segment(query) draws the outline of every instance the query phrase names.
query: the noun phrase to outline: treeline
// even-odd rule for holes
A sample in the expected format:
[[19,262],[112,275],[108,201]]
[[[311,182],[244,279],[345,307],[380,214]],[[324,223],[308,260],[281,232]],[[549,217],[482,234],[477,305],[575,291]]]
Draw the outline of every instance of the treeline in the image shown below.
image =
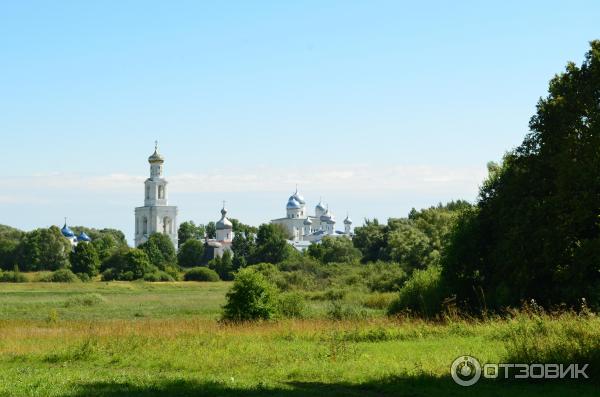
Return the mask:
[[[94,257],[97,264],[105,260],[120,248],[127,247],[125,236],[121,231],[114,229],[103,229],[99,230],[80,226],[70,228],[77,234],[84,232],[92,238],[92,242],[88,244],[82,244],[80,249],[73,252],[70,242],[63,236],[59,228],[55,226],[37,229],[30,232],[26,232],[4,225],[0,225],[0,269],[6,270],[35,271],[54,270],[69,268],[73,265],[77,267],[80,261],[79,253],[85,251]],[[87,250],[82,247],[88,246]]]

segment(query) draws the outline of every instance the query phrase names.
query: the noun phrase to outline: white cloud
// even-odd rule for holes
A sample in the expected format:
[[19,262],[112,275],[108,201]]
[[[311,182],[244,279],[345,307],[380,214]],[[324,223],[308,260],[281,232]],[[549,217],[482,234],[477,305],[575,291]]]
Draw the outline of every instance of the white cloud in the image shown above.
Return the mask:
[[[220,169],[197,173],[187,173],[167,176],[172,194],[177,192],[194,193],[221,192],[257,192],[280,191],[292,188],[297,183],[303,188],[314,190],[331,190],[358,194],[375,191],[381,194],[392,192],[426,193],[443,190],[458,191],[475,190],[485,176],[486,171],[484,167],[446,167],[422,165],[401,165],[387,166],[351,165],[349,166],[309,167],[301,170],[264,167],[244,169]],[[0,188],[6,191],[30,192],[34,194],[46,190],[69,193],[75,191],[138,191],[146,177],[141,175],[115,174],[95,176],[80,174],[67,174],[49,173],[20,177],[10,177],[0,178]],[[1,196],[0,202],[9,202],[13,196]],[[22,197],[22,193],[13,197]]]

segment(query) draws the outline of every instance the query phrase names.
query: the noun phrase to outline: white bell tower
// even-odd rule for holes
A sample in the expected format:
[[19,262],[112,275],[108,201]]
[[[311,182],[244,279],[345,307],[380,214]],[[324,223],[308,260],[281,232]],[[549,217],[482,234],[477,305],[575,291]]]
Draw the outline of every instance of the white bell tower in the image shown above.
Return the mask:
[[167,183],[163,176],[164,157],[158,151],[158,144],[156,141],[154,153],[147,159],[150,164],[150,176],[144,183],[144,206],[135,208],[135,245],[136,247],[145,242],[152,233],[162,233],[168,235],[176,249],[178,240],[177,233],[177,206],[168,206]]

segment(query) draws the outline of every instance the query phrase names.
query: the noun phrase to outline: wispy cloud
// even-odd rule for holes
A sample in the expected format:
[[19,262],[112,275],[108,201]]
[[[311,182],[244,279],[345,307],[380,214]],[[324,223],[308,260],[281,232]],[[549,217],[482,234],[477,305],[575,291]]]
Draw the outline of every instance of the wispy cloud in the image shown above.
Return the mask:
[[[389,166],[355,165],[341,166],[309,167],[301,169],[285,169],[269,167],[263,167],[243,169],[218,169],[197,173],[186,173],[167,176],[171,193],[184,192],[188,193],[225,192],[255,192],[280,191],[298,184],[302,187],[314,190],[332,190],[351,193],[362,193],[366,191],[426,193],[442,190],[471,190],[477,187],[485,176],[485,167],[445,167],[425,165],[399,165]],[[17,177],[0,177],[0,188],[7,192],[34,192],[43,189],[55,191],[137,191],[147,177],[139,175],[119,174],[97,175],[48,173]],[[0,196],[0,202],[7,202],[14,196]]]

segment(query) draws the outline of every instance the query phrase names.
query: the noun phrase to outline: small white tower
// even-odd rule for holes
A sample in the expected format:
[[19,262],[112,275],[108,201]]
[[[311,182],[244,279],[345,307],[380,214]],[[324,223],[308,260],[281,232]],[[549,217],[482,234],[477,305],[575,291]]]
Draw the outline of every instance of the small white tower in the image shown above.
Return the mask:
[[304,231],[303,235],[306,236],[312,233],[312,223],[313,223],[309,217],[307,217],[304,221],[303,223],[304,227]]
[[155,233],[162,233],[169,236],[174,246],[177,247],[178,242],[177,231],[177,206],[168,206],[167,182],[163,177],[163,170],[164,158],[158,151],[158,145],[156,141],[154,153],[148,159],[150,166],[150,176],[144,183],[144,206],[135,208],[135,246],[142,244],[147,240],[150,234]]
[[347,215],[343,222],[344,224],[345,234],[350,235],[351,233],[352,221],[349,217],[349,214],[347,214]]
[[221,211],[222,218],[216,223],[216,240],[222,242],[231,242],[233,239],[233,226],[231,222],[226,217],[227,213],[227,209],[225,207],[225,202],[223,202],[223,207]]
[[318,204],[316,205],[315,210],[315,217],[319,218],[323,215],[324,215],[327,210],[323,203],[322,202],[322,198],[320,198],[320,200]]
[[333,214],[330,213],[328,207],[320,218],[321,224],[324,225],[322,228],[325,232],[329,234],[333,234],[335,229],[335,220]]

